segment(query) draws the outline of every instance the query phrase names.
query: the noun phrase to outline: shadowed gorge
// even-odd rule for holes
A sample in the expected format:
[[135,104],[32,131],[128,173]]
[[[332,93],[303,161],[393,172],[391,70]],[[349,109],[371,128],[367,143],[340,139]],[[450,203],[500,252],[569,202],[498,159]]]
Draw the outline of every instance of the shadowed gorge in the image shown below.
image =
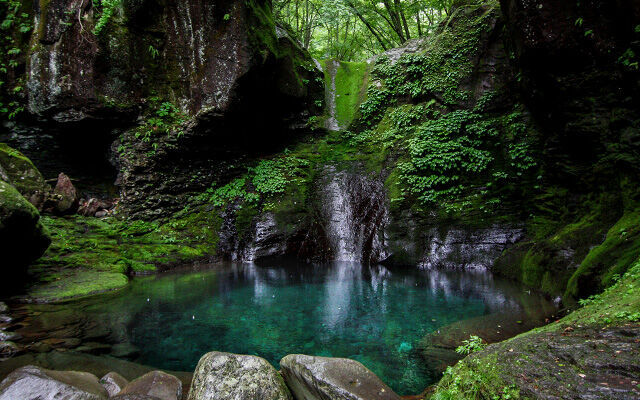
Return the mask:
[[0,267],[0,400],[53,398],[173,400],[246,399],[433,399],[640,398],[638,265],[640,256],[640,7],[634,1],[410,0],[371,2],[364,0],[33,0],[0,0]]

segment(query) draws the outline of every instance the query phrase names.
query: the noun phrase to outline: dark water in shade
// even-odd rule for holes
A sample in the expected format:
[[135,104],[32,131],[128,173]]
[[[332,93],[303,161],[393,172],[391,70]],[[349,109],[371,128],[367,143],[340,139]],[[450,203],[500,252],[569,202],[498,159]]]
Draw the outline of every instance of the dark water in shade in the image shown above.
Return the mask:
[[88,302],[63,305],[80,309],[88,320],[99,321],[107,341],[131,343],[140,349],[140,356],[133,361],[164,369],[192,371],[202,355],[213,350],[262,356],[278,368],[281,357],[292,353],[351,358],[360,361],[400,394],[416,394],[439,379],[441,373],[420,354],[420,340],[428,334],[460,321],[470,320],[469,330],[495,329],[496,324],[523,319],[538,320],[554,308],[541,297],[528,292],[513,283],[495,278],[488,272],[471,272],[391,270],[381,266],[370,267],[351,263],[338,263],[327,265],[307,265],[280,263],[272,265],[227,265],[201,271],[175,273],[133,280],[129,286],[119,293],[96,298]]

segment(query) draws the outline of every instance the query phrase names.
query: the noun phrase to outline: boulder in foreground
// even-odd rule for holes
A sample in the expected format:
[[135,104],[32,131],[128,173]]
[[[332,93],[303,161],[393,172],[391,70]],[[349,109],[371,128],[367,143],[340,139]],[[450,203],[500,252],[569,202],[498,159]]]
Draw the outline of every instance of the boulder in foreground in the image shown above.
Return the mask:
[[0,143],[0,179],[12,185],[30,202],[41,211],[47,194],[51,189],[46,183],[44,178],[40,172],[31,161],[19,151],[10,147],[5,143]]
[[123,377],[119,374],[115,372],[110,372],[100,379],[101,385],[106,389],[110,397],[112,397],[120,393],[121,390],[128,385],[129,382]]
[[41,256],[50,244],[50,240],[39,220],[40,216],[36,208],[25,199],[12,185],[0,180],[0,252],[2,256],[2,263],[6,271],[19,272],[14,267],[24,267]]
[[263,358],[247,355],[240,355],[218,352],[211,352],[206,354],[201,358],[195,371],[188,400],[251,400],[255,399],[268,400],[292,400],[291,395],[282,378],[272,365]]
[[159,371],[152,371],[134,380],[124,387],[119,393],[120,396],[125,395],[131,395],[146,396],[160,400],[180,400],[182,397],[182,384],[179,379],[172,375]]
[[86,372],[66,371],[52,371],[33,366],[26,366],[13,371],[0,385],[0,400],[52,400],[56,399],[73,400],[103,400],[108,398],[107,392],[100,384],[97,377]]
[[349,359],[320,357],[296,354],[285,356],[280,362],[282,373],[289,387],[297,400],[323,400],[327,399],[338,400],[399,400],[400,398],[392,389],[385,384],[372,372],[359,362]]

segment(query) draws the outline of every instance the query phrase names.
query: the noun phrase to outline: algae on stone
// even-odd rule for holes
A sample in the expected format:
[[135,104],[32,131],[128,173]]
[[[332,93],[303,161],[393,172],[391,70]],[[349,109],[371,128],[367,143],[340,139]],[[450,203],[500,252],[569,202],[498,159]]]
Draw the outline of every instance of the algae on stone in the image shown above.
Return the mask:
[[43,203],[45,195],[50,189],[46,183],[43,176],[31,161],[19,151],[12,148],[4,143],[0,143],[0,171],[4,171],[6,175],[5,179],[0,173],[0,179],[4,179],[10,184],[14,186],[24,197],[37,207],[41,207]]
[[36,208],[31,204],[12,186],[4,181],[0,181],[0,252],[2,256],[2,263],[6,273],[20,275],[23,271],[23,267],[39,258],[49,246],[50,240],[46,230],[40,222],[40,216]]

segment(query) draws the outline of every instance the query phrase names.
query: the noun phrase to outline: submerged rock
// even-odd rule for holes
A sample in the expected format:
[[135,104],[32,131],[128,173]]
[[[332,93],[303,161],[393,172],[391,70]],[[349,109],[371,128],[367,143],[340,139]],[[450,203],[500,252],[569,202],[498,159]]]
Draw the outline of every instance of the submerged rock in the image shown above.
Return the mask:
[[116,344],[111,347],[111,356],[118,358],[127,358],[131,359],[134,358],[140,354],[140,349],[134,345],[129,342],[122,343]]
[[52,371],[33,366],[25,366],[11,373],[0,384],[0,400],[53,400],[57,399],[72,400],[102,400],[108,398],[108,393],[100,384],[97,377],[86,372],[68,371]]
[[259,357],[247,355],[240,355],[218,352],[211,352],[204,355],[200,360],[196,368],[188,400],[250,400],[254,399],[269,400],[292,400],[291,395],[282,378],[269,362]]
[[4,341],[0,341],[0,361],[6,359],[10,358],[20,353],[22,350],[17,344],[11,341],[6,340]]
[[136,379],[124,387],[119,393],[119,395],[136,395],[147,396],[161,400],[180,400],[182,397],[182,384],[179,379],[172,375],[159,371],[152,371]]
[[115,372],[110,372],[100,379],[101,386],[102,385],[108,393],[110,397],[112,397],[120,393],[123,388],[127,386],[129,382],[123,377],[119,374]]
[[285,356],[280,362],[282,373],[288,385],[297,399],[312,400],[322,400],[329,399],[336,400],[343,399],[347,400],[401,399],[398,395],[372,372],[359,362],[349,359],[320,357],[296,354]]

